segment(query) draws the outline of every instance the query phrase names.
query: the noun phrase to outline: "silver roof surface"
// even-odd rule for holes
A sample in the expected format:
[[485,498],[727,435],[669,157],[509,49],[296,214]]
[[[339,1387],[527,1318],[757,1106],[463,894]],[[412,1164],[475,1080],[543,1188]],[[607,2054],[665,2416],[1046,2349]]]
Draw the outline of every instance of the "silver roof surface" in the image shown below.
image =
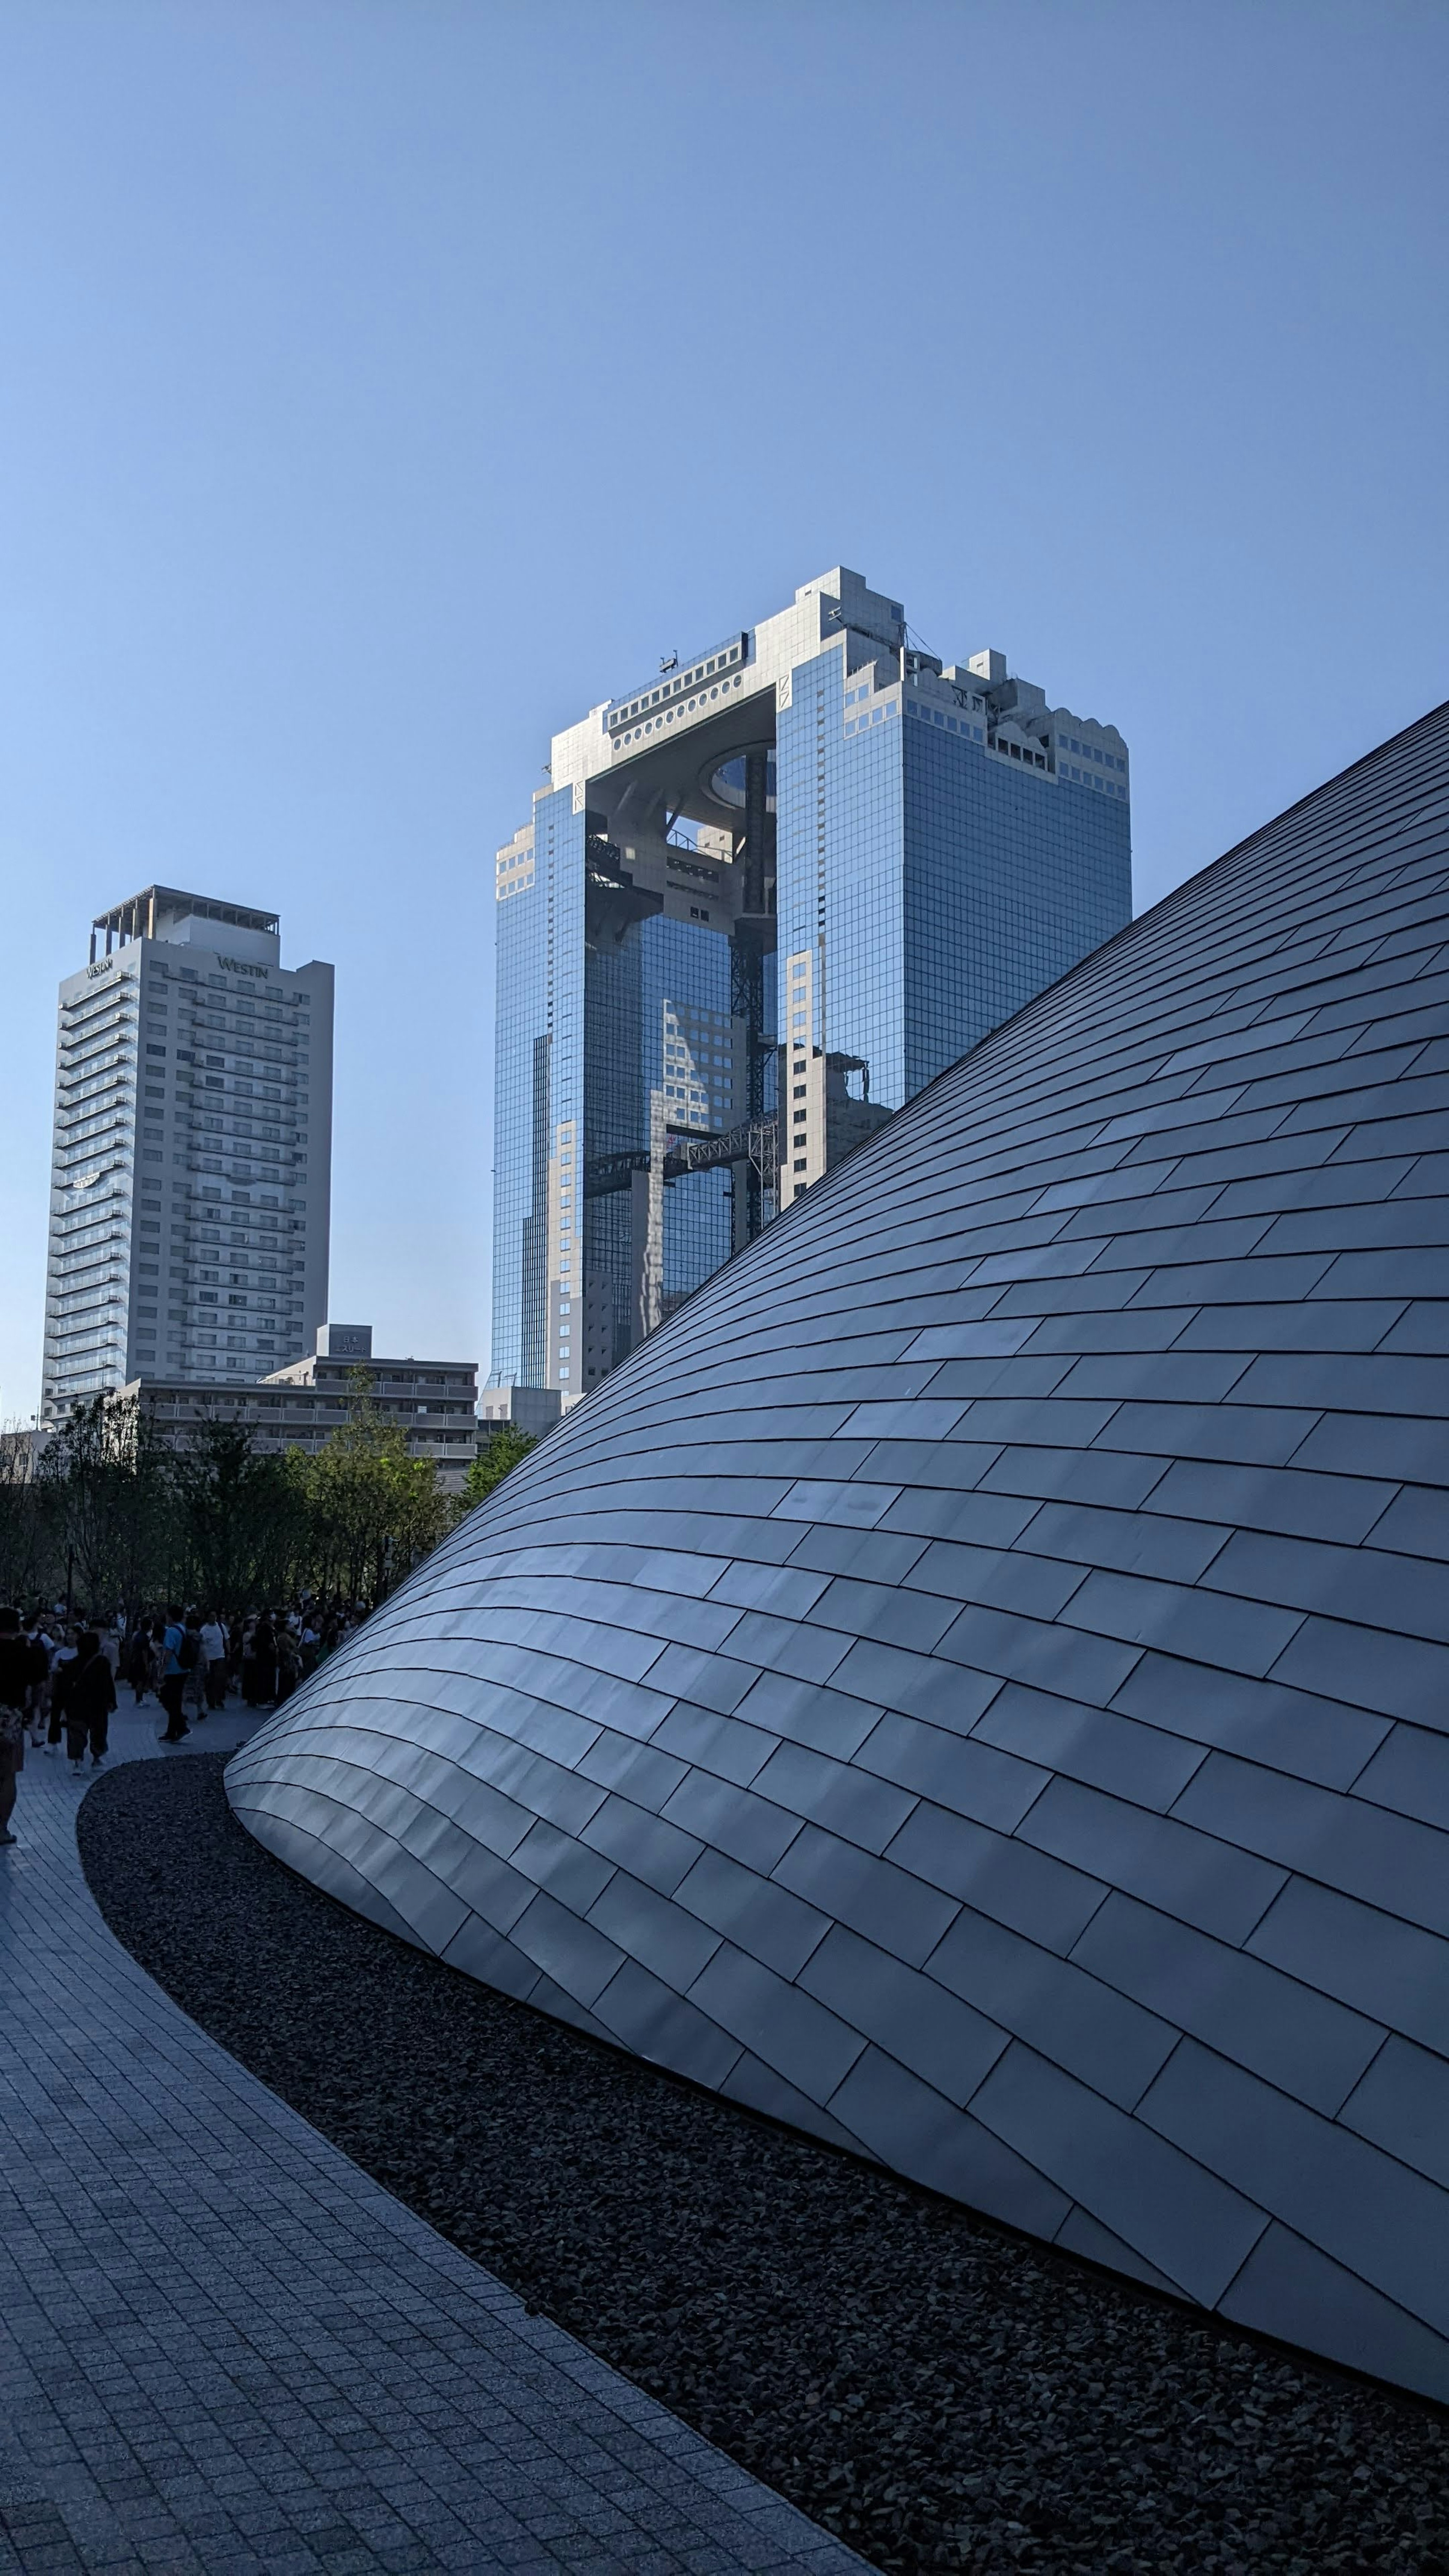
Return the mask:
[[1449,1175],[1449,709],[1438,710],[1193,880],[988,1039],[792,1209],[578,1409],[230,1766],[232,1805],[259,1840],[335,1895],[491,1985],[1043,2237],[1338,2360],[1449,2398],[1449,1574],[1446,1179]]

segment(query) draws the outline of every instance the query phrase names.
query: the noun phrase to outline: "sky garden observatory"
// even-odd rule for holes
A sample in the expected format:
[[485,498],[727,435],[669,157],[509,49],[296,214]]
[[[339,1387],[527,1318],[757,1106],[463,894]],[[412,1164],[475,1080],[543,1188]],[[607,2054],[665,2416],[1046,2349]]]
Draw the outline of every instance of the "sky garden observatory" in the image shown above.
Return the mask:
[[565,1408],[596,1383],[782,1209],[949,1065],[1131,919],[1129,779],[1126,745],[1115,727],[1052,707],[993,650],[947,665],[911,641],[902,606],[840,567],[802,586],[789,608],[660,669],[553,739],[549,785],[496,863],[498,954],[493,1382],[558,1390]]

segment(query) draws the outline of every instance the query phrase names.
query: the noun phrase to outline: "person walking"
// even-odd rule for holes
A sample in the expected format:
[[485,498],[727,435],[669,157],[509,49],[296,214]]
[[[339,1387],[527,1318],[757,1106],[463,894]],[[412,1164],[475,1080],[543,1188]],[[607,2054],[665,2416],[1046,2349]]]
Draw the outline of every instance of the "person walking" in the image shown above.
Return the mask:
[[270,1616],[264,1613],[256,1622],[250,1641],[243,1679],[244,1696],[249,1706],[269,1705],[275,1702],[277,1691],[277,1634]]
[[189,1731],[183,1709],[186,1674],[181,1661],[181,1650],[186,1638],[186,1630],[179,1605],[169,1605],[161,1639],[162,1668],[157,1690],[168,1723],[158,1741],[173,1743],[180,1742]]
[[67,1755],[73,1776],[81,1773],[88,1744],[93,1768],[102,1767],[108,1748],[108,1718],[116,1706],[115,1680],[99,1634],[89,1629],[78,1638],[76,1658],[67,1675],[64,1710]]
[[62,1628],[60,1639],[51,1657],[47,1734],[45,1749],[48,1756],[54,1754],[61,1746],[63,1729],[62,1715],[70,1668],[76,1657],[76,1629],[73,1624]]
[[277,1629],[276,1703],[279,1707],[292,1694],[301,1679],[301,1659],[299,1642],[288,1624],[284,1623]]
[[48,1714],[50,1672],[53,1643],[45,1631],[38,1612],[24,1625],[23,1640],[28,1650],[30,1690],[27,1719],[32,1747],[39,1750],[44,1743]]
[[149,1619],[138,1616],[129,1642],[124,1665],[125,1678],[133,1688],[137,1708],[142,1704],[148,1690],[154,1686],[154,1643]]
[[26,1711],[31,1689],[31,1654],[16,1609],[0,1607],[0,1845],[13,1845],[18,1839],[9,1827],[16,1800],[18,1777],[24,1763],[26,1736]]
[[200,1641],[205,1660],[205,1697],[208,1710],[217,1711],[224,1707],[226,1699],[228,1642],[226,1629],[214,1608],[200,1628]]
[[184,1678],[183,1705],[189,1716],[189,1722],[201,1723],[207,1714],[206,1680],[207,1660],[202,1638],[199,1612],[192,1610],[186,1614],[184,1634],[179,1656]]

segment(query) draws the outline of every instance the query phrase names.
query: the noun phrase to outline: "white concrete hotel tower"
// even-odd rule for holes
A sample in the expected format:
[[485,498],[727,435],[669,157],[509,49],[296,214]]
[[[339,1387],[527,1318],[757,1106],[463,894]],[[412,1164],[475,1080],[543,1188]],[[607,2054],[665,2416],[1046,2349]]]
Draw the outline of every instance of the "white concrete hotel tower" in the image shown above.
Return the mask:
[[256,1379],[311,1348],[327,1312],[334,967],[316,960],[294,970],[282,967],[278,915],[155,885],[95,920],[88,963],[60,983],[42,1420],[61,1419],[75,1400],[149,1376]]

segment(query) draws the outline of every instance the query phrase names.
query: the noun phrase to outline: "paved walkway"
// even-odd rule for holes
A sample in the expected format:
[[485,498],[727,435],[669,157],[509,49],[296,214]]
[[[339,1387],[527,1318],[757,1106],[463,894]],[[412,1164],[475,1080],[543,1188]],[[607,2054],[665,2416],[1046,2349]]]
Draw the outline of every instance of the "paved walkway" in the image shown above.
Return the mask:
[[[62,1761],[29,1753],[14,1823],[21,1842],[0,1852],[0,2571],[28,2576],[171,2576],[305,2576],[303,2571],[621,2569],[731,2576],[736,2569],[859,2576],[862,2563],[443,2241],[204,2036],[106,1930],[81,1876],[72,1818],[84,1789]],[[152,1705],[114,1726],[112,1760],[156,1755]],[[193,1740],[206,1749],[230,1746],[245,1730],[229,1715]]]

